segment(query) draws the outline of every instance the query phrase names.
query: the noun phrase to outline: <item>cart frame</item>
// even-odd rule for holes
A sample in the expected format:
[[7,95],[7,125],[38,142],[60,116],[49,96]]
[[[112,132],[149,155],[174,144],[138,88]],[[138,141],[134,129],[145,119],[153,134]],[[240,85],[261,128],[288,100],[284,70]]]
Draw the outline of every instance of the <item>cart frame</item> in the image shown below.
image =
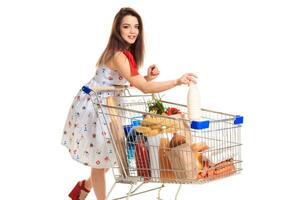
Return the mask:
[[[83,86],[82,91],[91,96],[95,111],[98,115],[102,115],[108,128],[110,137],[116,158],[118,161],[118,166],[112,167],[112,171],[115,181],[108,193],[106,197],[107,200],[110,196],[117,183],[126,184],[131,184],[128,193],[124,196],[112,199],[114,200],[127,198],[128,199],[133,196],[156,190],[158,190],[158,194],[157,199],[161,199],[160,193],[167,183],[174,184],[179,184],[175,198],[177,200],[179,192],[183,184],[199,184],[208,182],[240,173],[242,169],[241,165],[242,161],[241,156],[241,127],[243,123],[243,116],[224,113],[207,109],[201,109],[201,112],[204,113],[203,120],[193,125],[194,121],[191,121],[185,118],[178,118],[183,123],[188,123],[191,127],[191,137],[193,141],[205,141],[215,146],[213,149],[201,154],[210,157],[217,162],[225,158],[222,158],[226,154],[221,152],[230,151],[230,156],[235,157],[231,161],[235,169],[233,173],[218,176],[202,178],[201,180],[192,178],[192,179],[186,177],[182,178],[178,178],[178,174],[183,173],[183,170],[171,170],[176,174],[177,178],[168,180],[169,179],[160,179],[159,175],[150,178],[140,175],[130,176],[130,167],[124,161],[124,155],[128,155],[128,152],[123,152],[115,138],[113,127],[109,126],[113,118],[121,119],[123,122],[131,120],[131,124],[133,119],[132,113],[133,114],[140,116],[162,117],[161,115],[150,113],[142,109],[136,109],[139,105],[146,108],[147,106],[147,100],[152,98],[153,95],[131,95],[128,87],[118,86],[99,87],[91,89],[89,87]],[[119,95],[112,98],[121,99],[132,99],[133,102],[121,103],[118,105],[110,105],[106,102],[102,104],[98,93],[105,91],[117,93]],[[181,108],[185,114],[187,111],[186,105],[167,101],[162,101],[163,104]],[[139,192],[138,190],[146,183],[157,183],[162,185],[157,187]],[[159,174],[164,170],[149,167],[152,172]],[[174,120],[174,118],[169,116],[163,116],[164,119],[169,120]],[[124,142],[126,149],[129,142],[127,137]],[[217,165],[209,168],[211,169],[218,170]],[[190,151],[179,150],[182,152],[189,153]],[[153,146],[153,149],[157,150],[158,146]],[[141,183],[138,186],[134,187],[137,183]],[[145,169],[139,169],[137,167],[136,171]],[[136,99],[140,99],[140,101],[134,101]],[[123,96],[119,96],[121,92]],[[182,129],[182,126],[177,129]],[[229,138],[225,135],[228,134]]]

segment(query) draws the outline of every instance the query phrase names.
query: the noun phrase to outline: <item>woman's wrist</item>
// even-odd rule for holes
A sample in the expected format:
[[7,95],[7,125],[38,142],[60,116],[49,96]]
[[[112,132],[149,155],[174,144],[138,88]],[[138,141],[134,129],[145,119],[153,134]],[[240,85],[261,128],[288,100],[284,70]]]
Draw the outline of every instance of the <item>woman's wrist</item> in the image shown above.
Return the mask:
[[174,82],[174,86],[176,86],[181,85],[179,83],[179,79],[175,79]]
[[147,74],[146,76],[143,77],[147,80],[145,81],[149,81],[149,78]]

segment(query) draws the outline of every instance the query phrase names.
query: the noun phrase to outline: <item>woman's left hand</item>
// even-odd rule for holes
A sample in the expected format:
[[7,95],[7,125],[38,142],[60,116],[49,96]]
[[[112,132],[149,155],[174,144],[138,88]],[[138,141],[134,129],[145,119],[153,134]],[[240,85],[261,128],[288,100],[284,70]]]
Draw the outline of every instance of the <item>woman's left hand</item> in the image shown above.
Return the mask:
[[147,80],[150,81],[155,80],[153,79],[157,78],[160,73],[159,69],[158,68],[154,63],[153,65],[149,66],[147,72]]

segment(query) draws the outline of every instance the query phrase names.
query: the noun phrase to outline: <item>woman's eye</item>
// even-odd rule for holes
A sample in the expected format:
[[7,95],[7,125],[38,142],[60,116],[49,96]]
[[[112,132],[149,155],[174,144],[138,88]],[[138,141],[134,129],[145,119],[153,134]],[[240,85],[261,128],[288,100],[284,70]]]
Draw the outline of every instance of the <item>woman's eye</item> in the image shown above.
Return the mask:
[[127,29],[129,26],[123,26],[123,28]]

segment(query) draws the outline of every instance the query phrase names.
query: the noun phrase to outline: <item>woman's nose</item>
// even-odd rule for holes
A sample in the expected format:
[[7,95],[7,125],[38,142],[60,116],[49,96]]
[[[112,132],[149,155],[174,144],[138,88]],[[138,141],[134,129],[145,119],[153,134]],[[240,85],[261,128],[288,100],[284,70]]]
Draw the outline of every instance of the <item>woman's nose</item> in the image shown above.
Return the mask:
[[130,33],[136,33],[137,32],[136,28],[132,27],[131,29],[130,27]]

